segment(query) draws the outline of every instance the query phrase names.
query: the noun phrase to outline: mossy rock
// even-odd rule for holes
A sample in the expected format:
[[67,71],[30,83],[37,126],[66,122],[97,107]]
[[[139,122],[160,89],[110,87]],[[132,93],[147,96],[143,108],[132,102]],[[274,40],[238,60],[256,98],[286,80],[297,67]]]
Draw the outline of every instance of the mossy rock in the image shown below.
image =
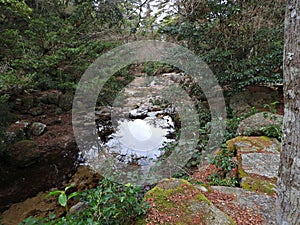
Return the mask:
[[241,181],[241,186],[243,189],[255,192],[261,193],[265,193],[271,195],[276,193],[277,186],[276,185],[274,182],[267,180],[256,179],[251,177],[243,177]]
[[240,182],[241,188],[251,191],[261,193],[265,193],[270,195],[276,193],[277,185],[276,187],[277,179],[270,179],[263,177],[255,176],[247,174],[241,167],[238,167],[238,175],[241,180]]
[[236,223],[227,215],[214,206],[201,192],[200,190],[185,180],[172,178],[163,180],[160,182],[151,190],[145,195],[144,200],[149,202],[152,207],[149,210],[145,218],[139,220],[137,224],[141,225],[151,222],[154,224],[161,224],[192,225],[196,224],[211,225],[232,225]]
[[235,138],[234,138],[226,142],[227,146],[228,149],[238,154],[254,152],[279,153],[280,151],[280,142],[275,138],[270,138],[265,136],[253,137],[244,136],[240,136]]
[[276,192],[277,175],[278,171],[280,152],[280,144],[277,139],[263,136],[257,137],[253,137],[241,136],[227,141],[227,148],[232,151],[237,155],[238,163],[238,176],[240,179],[240,184],[242,188],[248,190],[256,192],[263,193],[272,194]]
[[73,99],[74,98],[73,94],[67,93],[65,94],[60,96],[59,98],[59,102],[58,104],[60,108],[64,111],[68,111],[72,109]]

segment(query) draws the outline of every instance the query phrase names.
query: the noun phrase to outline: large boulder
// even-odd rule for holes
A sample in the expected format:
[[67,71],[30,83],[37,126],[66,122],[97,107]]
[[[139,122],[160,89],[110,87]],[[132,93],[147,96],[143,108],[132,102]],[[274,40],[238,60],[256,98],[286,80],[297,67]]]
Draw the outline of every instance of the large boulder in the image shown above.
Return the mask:
[[165,179],[160,182],[151,190],[145,195],[144,200],[150,202],[151,206],[144,220],[140,220],[137,224],[178,224],[192,225],[196,224],[211,225],[232,225],[236,223],[227,215],[213,205],[201,192],[201,191],[185,180],[179,179]]
[[[234,218],[233,216],[236,215],[236,219],[238,219],[241,224],[253,224],[276,225],[276,212],[274,209],[276,206],[276,200],[275,196],[271,196],[263,194],[253,192],[239,188],[234,187],[214,186],[210,188],[212,193],[216,192],[217,196],[224,196],[221,198],[216,200],[224,211]],[[252,221],[243,221],[244,217],[248,212],[254,216],[251,217]],[[232,210],[232,205],[236,208],[240,208],[243,210],[241,215],[236,211]],[[226,204],[222,202],[225,197]],[[259,220],[262,223],[258,223]],[[217,208],[219,206],[216,204]]]
[[257,137],[249,137],[241,136],[227,141],[227,148],[235,152],[237,156],[238,162],[238,175],[241,180],[240,181],[241,187],[248,190],[270,194],[276,193],[277,174],[279,165],[280,157],[280,144],[277,139],[273,138],[263,137],[265,136]]
[[237,131],[237,135],[241,136],[244,135],[249,135],[249,136],[253,135],[257,135],[259,136],[264,134],[264,133],[261,128],[271,126],[276,126],[281,128],[283,120],[283,116],[282,116],[278,114],[273,114],[269,112],[261,112],[253,115],[245,119],[240,122]]

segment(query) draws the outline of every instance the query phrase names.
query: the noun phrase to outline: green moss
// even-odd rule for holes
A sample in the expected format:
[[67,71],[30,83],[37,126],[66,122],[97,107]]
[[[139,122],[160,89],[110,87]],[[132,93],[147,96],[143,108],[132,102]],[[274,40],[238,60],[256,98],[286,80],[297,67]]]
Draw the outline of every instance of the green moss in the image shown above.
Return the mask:
[[[179,215],[178,219],[175,224],[178,225],[188,224],[192,224],[195,222],[193,220],[200,217],[203,222],[208,223],[212,220],[215,220],[215,215],[211,211],[210,207],[214,207],[212,203],[194,186],[187,181],[182,179],[167,179],[162,181],[154,188],[147,193],[144,198],[144,202],[150,199],[155,202],[155,207],[158,211],[162,213],[166,213],[171,215],[175,213]],[[233,220],[225,214],[225,217],[228,217],[226,224],[235,224]],[[139,220],[137,224],[142,225],[147,224],[143,221]],[[164,224],[168,224],[166,221]]]
[[[241,178],[248,177],[249,175],[243,170],[241,166],[238,166],[238,177]],[[240,162],[239,165],[241,164]]]
[[[161,208],[171,208],[174,206],[172,202],[169,202],[165,200],[169,198],[169,197],[178,193],[184,193],[186,190],[191,189],[195,190],[196,188],[189,183],[188,181],[181,179],[179,180],[180,184],[174,188],[172,187],[164,186],[167,184],[168,180],[162,181],[162,183],[155,187],[151,190],[145,195],[144,200],[145,200],[151,196],[151,197],[155,196],[155,202],[161,206]],[[209,204],[211,204],[211,203],[200,191],[199,194],[195,196],[196,199],[200,201],[205,201]],[[176,180],[174,179],[169,179],[172,180]]]
[[260,178],[254,178],[252,177],[248,174],[240,167],[238,167],[238,176],[241,180],[241,187],[244,189],[251,191],[270,194],[276,193],[276,184],[275,186],[276,180],[264,180],[264,178],[258,179]]
[[244,189],[251,191],[253,191],[262,193],[271,194],[269,195],[276,193],[276,185],[270,181],[257,179],[250,177],[244,177],[241,183],[241,187]]
[[262,136],[259,138],[265,141],[270,142],[272,140],[268,137],[266,136]]

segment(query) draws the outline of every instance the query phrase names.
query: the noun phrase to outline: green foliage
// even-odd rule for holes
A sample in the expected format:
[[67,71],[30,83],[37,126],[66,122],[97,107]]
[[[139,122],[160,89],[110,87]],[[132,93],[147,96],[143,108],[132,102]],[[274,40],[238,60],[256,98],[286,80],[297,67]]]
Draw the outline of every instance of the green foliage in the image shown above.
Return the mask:
[[233,159],[234,155],[233,152],[227,149],[225,143],[224,145],[219,152],[214,157],[210,158],[208,158],[209,163],[216,166],[216,167],[221,178],[226,178],[226,174],[230,172],[233,168],[236,168],[237,164]]
[[[0,0],[0,8],[2,13],[5,12],[9,12],[12,14],[16,15],[21,14],[27,16],[29,16],[32,11],[32,10],[25,2],[25,0]],[[5,13],[4,15],[1,16],[5,16]]]
[[[3,44],[0,48],[0,90],[8,90],[33,88],[42,90],[49,89],[59,89],[64,92],[68,91],[72,91],[76,88],[76,84],[87,67],[100,55],[104,52],[118,45],[118,41],[104,41],[94,36],[99,34],[104,29],[111,29],[120,25],[116,22],[121,20],[120,16],[117,16],[119,9],[117,4],[113,2],[105,3],[97,12],[92,1],[81,1],[77,4],[68,5],[64,5],[62,1],[56,1],[29,2],[32,9],[30,17],[22,16],[22,14],[14,16],[9,13],[14,7],[15,2],[25,3],[22,1],[4,1],[5,4],[0,6],[3,11],[5,16],[1,17],[2,22],[0,28],[1,35],[0,40]],[[19,17],[17,23],[13,23],[14,17]]]
[[130,71],[130,66],[123,68],[120,70],[115,74],[109,78],[103,86],[97,100],[98,105],[113,105],[115,99],[125,86],[131,82],[134,78],[133,74]]
[[210,185],[221,186],[237,187],[239,184],[238,179],[236,178],[223,178],[219,175],[221,174],[216,173],[210,176],[209,177],[209,181],[210,179],[209,183]]
[[282,138],[282,128],[280,126],[273,124],[274,125],[270,125],[266,127],[262,127],[260,130],[264,133],[265,136],[277,138],[280,142]]
[[236,167],[236,163],[233,161],[232,156],[233,158],[233,153],[229,150],[226,148],[222,148],[221,152],[216,155],[211,161],[210,163],[214,165],[225,175],[234,168]]
[[172,72],[176,69],[173,67],[163,63],[157,62],[147,62],[143,64],[143,67],[142,72],[143,72],[150,76],[154,76],[159,74]]
[[72,192],[71,194],[67,195],[66,191],[73,187],[72,185],[65,187],[65,189],[63,190],[58,190],[50,192],[47,196],[47,197],[55,195],[58,195],[58,200],[59,204],[63,207],[65,207],[67,213],[69,211],[68,202],[70,199],[75,197],[79,195],[79,193],[77,192]]
[[277,105],[280,103],[278,101],[274,101],[276,102],[272,102],[271,104],[264,104],[264,106],[263,107],[269,111],[274,114],[276,114],[277,110],[276,111],[277,107]]
[[170,17],[165,19],[169,21],[159,28],[159,32],[180,43],[188,47],[201,56],[204,61],[209,65],[218,79],[221,85],[226,87],[231,92],[237,92],[250,85],[282,83],[282,72],[281,68],[282,62],[284,11],[285,1],[247,1],[225,1],[221,2],[217,0],[205,0],[203,1],[181,1],[173,4],[179,9]]
[[[95,225],[106,225],[133,224],[136,219],[146,213],[148,207],[148,203],[142,201],[140,197],[141,188],[128,183],[125,185],[114,183],[106,179],[103,179],[97,188],[88,190],[82,193],[81,192],[82,201],[88,205],[87,209],[65,217],[57,218],[53,215],[51,215],[47,218],[37,219],[33,217],[29,217],[21,223],[25,225],[56,224],[60,225],[64,224],[71,225],[75,224],[80,225],[84,225],[88,224]],[[67,200],[79,194],[72,193],[69,195],[65,195],[66,190],[62,191],[55,191],[48,194],[51,195],[59,195],[60,203],[62,205],[67,205]]]
[[104,178],[96,189],[88,191],[83,195],[83,199],[89,203],[91,211],[95,221],[99,224],[131,224],[137,217],[142,215],[146,213],[147,205],[139,198],[140,188],[131,184],[121,185],[112,182]]

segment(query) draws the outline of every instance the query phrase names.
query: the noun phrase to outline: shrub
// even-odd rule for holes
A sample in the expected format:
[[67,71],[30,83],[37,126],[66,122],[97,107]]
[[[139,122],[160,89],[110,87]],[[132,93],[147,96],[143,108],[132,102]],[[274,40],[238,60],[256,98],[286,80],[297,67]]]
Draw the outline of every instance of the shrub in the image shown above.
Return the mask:
[[80,211],[74,214],[59,218],[55,218],[53,214],[46,218],[37,219],[33,217],[29,217],[22,222],[23,225],[36,225],[45,224],[47,225],[54,224],[61,225],[59,224],[82,225],[90,224],[97,225],[104,225],[133,224],[139,216],[145,214],[148,207],[148,203],[142,201],[141,196],[141,188],[130,184],[123,185],[115,183],[107,179],[103,179],[95,189],[91,189],[81,193],[82,199],[80,200],[84,202],[89,206],[86,210]]

